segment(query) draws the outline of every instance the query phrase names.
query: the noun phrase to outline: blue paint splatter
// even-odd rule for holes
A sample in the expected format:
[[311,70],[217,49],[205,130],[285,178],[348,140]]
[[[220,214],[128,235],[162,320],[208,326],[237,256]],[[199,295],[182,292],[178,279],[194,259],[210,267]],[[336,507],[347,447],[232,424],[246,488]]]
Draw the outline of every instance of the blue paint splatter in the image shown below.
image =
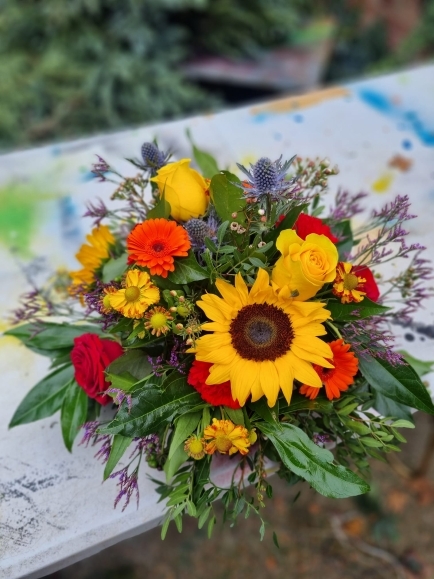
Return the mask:
[[303,115],[299,114],[295,114],[293,118],[296,123],[300,123],[303,122],[304,119]]
[[274,138],[276,141],[280,141],[282,138],[282,134],[280,132],[276,132],[275,134],[274,132]]
[[402,145],[404,149],[409,150],[412,148],[412,143],[409,139],[405,139],[404,141],[403,139]]
[[267,113],[257,113],[253,118],[254,122],[257,123],[262,123],[266,121],[270,115]]
[[[419,117],[417,112],[413,110],[405,110],[393,103],[390,98],[382,94],[371,89],[361,88],[358,93],[361,100],[381,113],[396,120],[398,124],[398,128],[402,130],[406,128],[414,132],[424,145],[429,146],[434,146],[434,127],[428,128]],[[410,148],[412,146],[410,141],[410,147],[405,147],[403,140],[403,144],[404,148]]]
[[78,242],[80,240],[81,234],[79,225],[81,220],[77,213],[77,209],[70,195],[60,199],[59,200],[62,235],[66,240]]

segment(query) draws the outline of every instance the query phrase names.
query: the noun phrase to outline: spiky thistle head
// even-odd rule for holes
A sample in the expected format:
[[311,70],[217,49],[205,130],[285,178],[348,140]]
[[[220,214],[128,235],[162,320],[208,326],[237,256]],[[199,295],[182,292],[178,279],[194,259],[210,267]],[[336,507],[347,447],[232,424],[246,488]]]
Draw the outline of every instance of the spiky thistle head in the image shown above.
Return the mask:
[[142,145],[141,150],[142,157],[145,168],[150,171],[152,175],[155,175],[158,170],[166,164],[169,156],[168,154],[161,151],[159,149],[153,142],[147,142]]
[[247,196],[256,200],[260,200],[265,196],[269,196],[273,200],[280,200],[287,197],[296,179],[287,180],[286,177],[288,169],[296,157],[294,156],[288,161],[282,163],[282,157],[274,161],[266,157],[262,157],[254,164],[250,164],[250,171],[243,166],[238,164],[239,169],[248,177],[248,180],[243,182],[239,185]]

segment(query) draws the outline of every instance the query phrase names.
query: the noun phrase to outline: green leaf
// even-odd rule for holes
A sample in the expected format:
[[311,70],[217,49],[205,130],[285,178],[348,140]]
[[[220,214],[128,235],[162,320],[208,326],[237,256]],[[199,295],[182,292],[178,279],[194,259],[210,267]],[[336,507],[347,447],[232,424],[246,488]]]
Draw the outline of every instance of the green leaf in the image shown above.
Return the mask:
[[233,409],[226,406],[224,406],[224,410],[226,414],[227,414],[229,418],[234,424],[239,425],[245,426],[243,410],[241,409]]
[[294,208],[289,211],[279,225],[270,230],[264,237],[264,242],[273,242],[273,246],[269,252],[270,254],[275,253],[275,248],[274,244],[277,239],[282,231],[289,229],[293,227],[299,215],[303,210],[307,208],[307,204],[301,205]]
[[112,444],[109,457],[104,470],[104,481],[109,477],[127,449],[130,445],[133,439],[130,437],[125,437],[121,435],[115,435],[113,438]]
[[171,211],[171,207],[169,202],[165,198],[164,191],[161,195],[160,199],[156,205],[146,214],[146,219],[150,219],[161,218],[168,219],[170,215]]
[[105,263],[102,269],[102,280],[104,283],[108,283],[123,275],[127,267],[127,253],[125,253],[119,257],[111,259]]
[[120,374],[112,374],[110,373],[106,374],[106,380],[111,383],[111,388],[119,389],[124,391],[128,391],[137,383],[137,379],[132,376],[129,372],[123,372]]
[[412,416],[411,409],[407,406],[396,402],[385,396],[378,391],[374,390],[373,395],[374,398],[373,403],[373,407],[384,417],[388,416],[412,421]]
[[362,422],[359,422],[348,417],[341,417],[341,420],[344,425],[351,430],[356,433],[360,435],[369,435],[371,434],[371,430],[367,425]]
[[108,425],[100,429],[100,433],[117,434],[134,437],[142,437],[157,432],[160,427],[175,417],[186,412],[201,402],[201,397],[191,386],[187,384],[186,377],[175,372],[160,386],[151,380],[142,388],[132,393],[132,407],[130,413],[125,405],[121,407],[115,419]]
[[[380,315],[391,309],[371,301],[366,296],[362,301],[358,303],[343,304],[343,303],[336,301],[328,301],[326,309],[330,311],[333,320],[344,321],[350,321],[358,319],[361,319],[376,315]],[[356,310],[356,315],[352,314]]]
[[193,142],[190,131],[188,129],[186,132],[189,140],[192,145],[194,159],[196,163],[201,171],[204,177],[211,179],[215,175],[219,172],[218,166],[216,161],[214,157],[208,153],[198,148]]
[[339,259],[345,261],[348,254],[350,253],[354,243],[353,239],[353,235],[350,220],[344,220],[334,225],[333,232],[335,236],[339,238],[339,242],[337,243],[337,247],[339,254]]
[[74,381],[70,382],[64,397],[61,410],[61,429],[64,442],[67,449],[71,452],[74,441],[81,427],[86,421],[88,403],[86,392]]
[[434,371],[434,361],[423,361],[413,357],[407,351],[403,350],[398,350],[398,354],[399,353],[403,356],[407,363],[410,364],[417,374],[421,377],[433,371]]
[[56,369],[35,385],[25,397],[16,410],[10,422],[9,427],[11,428],[18,425],[32,422],[52,415],[61,408],[66,391],[74,375],[74,368],[70,365]]
[[188,459],[188,456],[184,449],[182,445],[178,445],[171,457],[167,459],[165,463],[163,468],[166,475],[166,480],[169,481],[171,480],[183,463],[184,464]]
[[383,395],[397,402],[428,413],[429,414],[434,414],[434,406],[428,391],[413,368],[404,364],[393,366],[386,361],[381,359],[366,356],[359,359],[359,366],[360,370],[372,387]]
[[273,542],[278,549],[280,549],[280,547],[278,541],[277,535],[275,531],[273,531]]
[[167,279],[168,281],[178,285],[183,284],[188,284],[192,282],[207,279],[209,276],[208,272],[198,264],[193,252],[191,251],[187,257],[183,258],[175,258],[175,271],[169,273]]
[[323,413],[330,413],[333,409],[333,404],[326,399],[321,397],[311,400],[308,398],[297,393],[294,393],[292,397],[289,406],[284,399],[280,401],[280,405],[279,414],[286,414],[305,410],[312,411],[317,411]]
[[110,374],[122,374],[123,372],[127,372],[139,381],[152,373],[152,367],[148,360],[148,356],[142,351],[133,349],[128,351],[111,363],[105,371]]
[[400,419],[396,421],[391,425],[395,428],[407,428],[414,429],[415,427],[414,423],[411,422],[407,420],[401,419]]
[[281,423],[279,428],[278,424],[258,423],[258,427],[272,442],[285,466],[293,472],[304,479],[316,490],[325,496],[333,498],[344,498],[352,496],[356,496],[369,491],[369,485],[350,470],[342,466],[333,464],[333,456],[331,452],[316,445],[310,440],[306,433],[296,426],[286,423]]
[[87,333],[92,333],[101,335],[101,330],[99,326],[95,325],[81,325],[61,324],[49,323],[45,322],[41,324],[25,324],[12,329],[5,332],[5,335],[14,336],[21,340],[29,349],[48,350],[53,350],[57,351],[63,348],[73,347],[75,338]]
[[180,445],[184,443],[197,426],[202,416],[202,412],[196,412],[192,413],[188,413],[181,416],[176,422],[176,426],[174,434],[172,440],[169,452],[168,458],[171,459],[177,449]]
[[268,406],[265,396],[255,402],[249,403],[249,407],[259,416],[264,420],[269,423],[276,424],[279,426],[278,420],[279,412],[279,402],[277,402],[275,406],[271,408]]
[[[246,201],[242,189],[233,183],[240,182],[239,178],[227,172],[223,172],[213,176],[210,186],[210,194],[217,213],[222,221],[236,222],[243,223],[245,220],[244,210],[246,206]],[[239,215],[235,218],[231,217],[234,212]]]

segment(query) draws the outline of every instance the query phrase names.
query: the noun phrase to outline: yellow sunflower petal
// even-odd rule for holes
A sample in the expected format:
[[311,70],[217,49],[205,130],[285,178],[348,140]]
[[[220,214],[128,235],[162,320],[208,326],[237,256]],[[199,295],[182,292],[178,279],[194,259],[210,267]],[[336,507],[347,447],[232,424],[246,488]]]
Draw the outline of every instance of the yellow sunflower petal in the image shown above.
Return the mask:
[[313,368],[311,364],[299,358],[291,351],[287,356],[289,360],[294,371],[294,377],[299,381],[304,384],[320,387],[322,385],[321,380],[318,375]]

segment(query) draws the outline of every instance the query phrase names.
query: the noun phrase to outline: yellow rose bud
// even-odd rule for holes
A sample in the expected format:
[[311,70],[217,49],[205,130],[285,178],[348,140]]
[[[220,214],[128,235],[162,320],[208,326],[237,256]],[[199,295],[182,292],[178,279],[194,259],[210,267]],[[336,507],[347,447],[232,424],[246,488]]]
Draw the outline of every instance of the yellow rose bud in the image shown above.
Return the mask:
[[275,245],[282,255],[277,261],[272,272],[272,281],[281,288],[287,285],[289,292],[299,292],[294,299],[298,301],[304,301],[314,296],[322,287],[326,283],[334,281],[336,274],[336,269],[338,261],[338,252],[336,247],[325,235],[311,234],[307,235],[304,241],[292,230],[287,229],[281,232]]
[[171,209],[171,216],[177,221],[182,222],[187,221],[192,218],[197,218],[203,215],[206,211],[209,201],[209,183],[195,170],[189,167],[191,159],[183,159],[177,162],[167,164],[158,171],[156,176],[150,180],[157,184],[160,192],[160,197],[164,193],[166,200],[170,203]]

